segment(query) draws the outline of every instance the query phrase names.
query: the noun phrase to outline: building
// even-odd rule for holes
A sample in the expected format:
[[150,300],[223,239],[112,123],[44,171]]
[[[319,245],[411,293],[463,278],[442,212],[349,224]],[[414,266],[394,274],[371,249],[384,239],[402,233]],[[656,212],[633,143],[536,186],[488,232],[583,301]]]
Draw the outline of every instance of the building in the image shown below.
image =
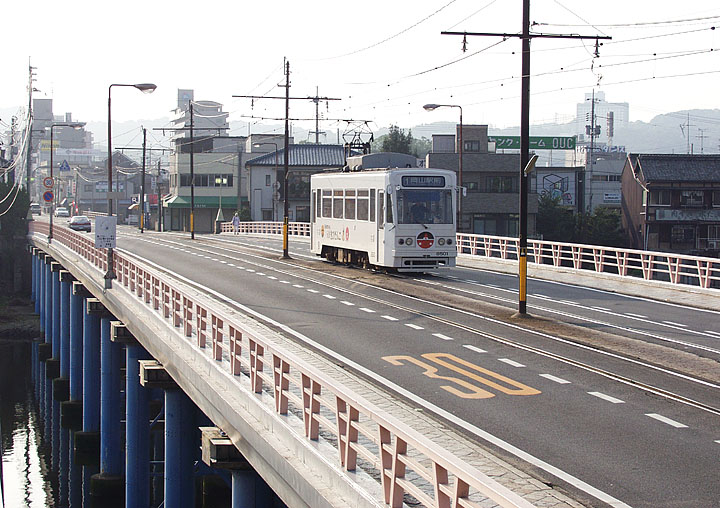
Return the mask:
[[[345,148],[341,145],[290,144],[289,148],[288,167],[289,176],[288,183],[288,216],[290,221],[310,222],[310,175],[325,170],[342,168],[345,164]],[[281,220],[284,216],[284,172],[285,152],[283,148],[249,159],[245,164],[248,176],[248,190],[251,220],[256,221],[272,221]]]
[[[479,234],[517,237],[519,233],[519,224],[520,154],[500,154],[495,152],[495,143],[488,143],[488,125],[463,125],[463,145],[462,184],[467,190],[467,194],[462,198],[459,231]],[[425,166],[429,168],[448,169],[458,172],[460,159],[458,149],[459,125],[455,135],[432,135],[432,151],[426,155]],[[528,236],[534,235],[538,205],[537,193],[530,192],[528,199]]]
[[629,236],[633,248],[691,254],[716,257],[720,249],[720,155],[628,154],[622,175],[622,223]]
[[[576,104],[576,132],[580,133],[579,141],[590,141],[591,126],[595,126],[594,144],[602,145],[612,145],[613,132],[616,128],[626,126],[629,122],[629,106],[627,102],[618,103],[606,102],[605,93],[601,91],[586,93],[584,101]],[[594,112],[594,121],[592,117]]]
[[[74,167],[68,185],[71,190],[66,203],[61,200],[60,204],[79,212],[93,211],[107,214],[108,208],[108,200],[107,157],[96,165],[89,167]],[[116,150],[113,154],[113,192],[119,193],[117,197],[113,199],[113,212],[117,217],[119,223],[124,222],[128,215],[128,210],[133,204],[133,196],[139,193],[141,177],[141,165],[120,152]]]

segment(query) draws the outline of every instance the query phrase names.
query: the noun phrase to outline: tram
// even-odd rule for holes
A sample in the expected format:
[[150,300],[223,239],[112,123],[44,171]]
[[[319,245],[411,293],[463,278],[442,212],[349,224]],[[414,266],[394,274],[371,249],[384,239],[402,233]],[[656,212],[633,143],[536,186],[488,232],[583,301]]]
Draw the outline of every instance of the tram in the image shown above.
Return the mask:
[[386,168],[344,172],[319,173],[311,176],[311,251],[329,260],[369,267],[376,267],[406,272],[425,272],[456,265],[456,223],[457,189],[455,172],[449,170],[420,168]]

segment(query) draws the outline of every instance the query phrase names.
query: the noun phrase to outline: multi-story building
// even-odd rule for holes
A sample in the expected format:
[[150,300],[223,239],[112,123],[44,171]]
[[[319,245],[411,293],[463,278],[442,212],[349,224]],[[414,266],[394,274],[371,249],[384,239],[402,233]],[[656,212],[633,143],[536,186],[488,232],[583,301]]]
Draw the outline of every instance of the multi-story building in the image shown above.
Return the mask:
[[633,248],[702,255],[717,256],[720,249],[720,155],[628,154],[622,177],[622,215],[623,225],[629,236]]
[[629,121],[629,104],[625,102],[620,103],[606,102],[605,93],[600,90],[593,93],[585,93],[585,101],[576,104],[576,132],[580,133],[579,141],[590,140],[593,125],[595,129],[594,142],[600,145],[612,145],[613,132],[615,128],[626,126]]
[[[520,154],[499,154],[494,151],[494,143],[488,143],[488,125],[463,125],[463,135],[462,184],[467,190],[467,194],[462,198],[459,231],[480,234],[506,236],[519,236],[519,222]],[[448,169],[458,172],[460,159],[457,135],[433,135],[431,152],[427,154],[425,166],[429,168]],[[528,235],[534,235],[538,205],[537,194],[531,192],[528,199]],[[456,130],[458,135],[460,126]]]

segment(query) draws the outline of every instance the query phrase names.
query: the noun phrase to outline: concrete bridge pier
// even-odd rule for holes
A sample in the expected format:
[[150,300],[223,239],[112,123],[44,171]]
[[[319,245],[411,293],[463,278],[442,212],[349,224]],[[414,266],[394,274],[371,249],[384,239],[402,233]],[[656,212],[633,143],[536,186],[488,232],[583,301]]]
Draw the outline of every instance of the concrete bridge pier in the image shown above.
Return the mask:
[[60,377],[60,334],[61,322],[60,273],[62,266],[57,262],[52,262],[50,266],[51,270],[52,286],[52,308],[51,323],[52,337],[51,341],[52,347],[52,357],[46,361],[46,374],[48,382],[49,410],[51,452],[51,464],[54,471],[59,471],[60,459],[60,403],[55,399],[53,391],[53,386],[56,379]]
[[71,283],[73,279],[72,275],[67,270],[61,270],[59,274],[60,286],[60,342],[59,365],[59,377],[53,380],[53,405],[58,407],[57,422],[53,422],[54,426],[59,426],[59,447],[58,490],[59,506],[64,507],[68,505],[68,479],[70,464],[70,443],[69,430],[62,425],[62,404],[69,399],[69,359],[70,337],[70,297]]
[[83,371],[82,380],[83,384],[82,395],[82,430],[75,433],[75,459],[78,464],[83,466],[83,483],[82,496],[85,505],[90,500],[90,480],[92,475],[98,472],[99,468],[100,448],[100,351],[101,317],[109,314],[99,300],[94,298],[87,298],[85,313],[83,317]]

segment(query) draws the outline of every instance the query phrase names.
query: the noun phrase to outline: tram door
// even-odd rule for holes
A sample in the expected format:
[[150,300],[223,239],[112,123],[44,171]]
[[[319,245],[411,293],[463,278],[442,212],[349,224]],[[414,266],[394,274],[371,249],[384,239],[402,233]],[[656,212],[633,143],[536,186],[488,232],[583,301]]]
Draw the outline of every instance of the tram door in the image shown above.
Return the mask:
[[385,206],[384,191],[378,191],[377,202],[377,211],[376,215],[377,223],[377,233],[376,237],[377,241],[377,249],[376,247],[377,259],[374,261],[379,264],[384,263],[385,251],[385,231],[384,227],[385,219]]

